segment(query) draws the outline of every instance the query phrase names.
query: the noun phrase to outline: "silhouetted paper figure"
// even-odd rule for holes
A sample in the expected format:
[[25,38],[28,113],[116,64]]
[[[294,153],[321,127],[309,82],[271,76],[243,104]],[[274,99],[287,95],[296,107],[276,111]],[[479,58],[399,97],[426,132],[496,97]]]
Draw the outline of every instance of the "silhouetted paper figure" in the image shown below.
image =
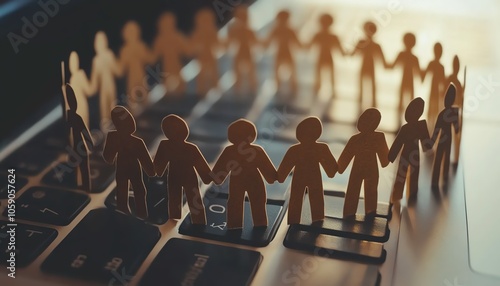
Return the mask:
[[[82,117],[77,113],[78,103],[77,98],[73,89],[70,84],[66,84],[66,97],[68,105],[67,115],[66,119],[70,130],[72,140],[72,148],[75,153],[79,155],[79,163],[75,170],[76,171],[77,185],[81,185],[83,189],[89,192],[91,191],[90,162],[89,164],[89,150],[88,143],[93,148],[93,142],[89,131]],[[77,180],[81,179],[81,184]]]
[[251,207],[253,223],[254,227],[267,226],[266,201],[266,191],[262,176],[270,184],[276,180],[276,169],[263,148],[253,143],[258,135],[254,124],[244,119],[240,119],[232,123],[228,128],[228,139],[232,144],[226,147],[219,157],[212,171],[212,176],[214,183],[218,185],[222,184],[229,174],[229,194],[227,206],[227,226],[229,229],[242,228],[243,224],[243,211],[245,195],[247,192]]
[[275,59],[275,76],[278,89],[281,85],[280,69],[284,68],[288,68],[290,75],[290,81],[292,93],[297,92],[297,83],[296,68],[294,59],[292,52],[293,47],[301,47],[302,45],[299,40],[295,31],[289,24],[290,13],[287,11],[280,11],[277,15],[276,20],[276,24],[263,45],[267,46],[272,43],[275,42],[277,46],[277,53]]
[[375,65],[375,60],[381,61],[384,66],[387,66],[383,52],[379,44],[374,41],[373,37],[377,30],[376,26],[373,22],[367,21],[364,25],[363,29],[366,37],[358,42],[355,48],[350,55],[361,54],[362,58],[362,62],[359,79],[359,107],[362,111],[362,104],[364,93],[364,84],[367,79],[371,84],[372,102],[372,106],[377,107],[376,88]]
[[96,33],[94,44],[96,54],[93,60],[91,76],[91,91],[99,91],[99,97],[101,124],[106,122],[110,117],[110,112],[116,104],[117,99],[115,78],[121,74],[121,70],[113,52],[109,49],[107,37],[105,33],[101,31]]
[[333,87],[335,82],[334,68],[335,68],[333,59],[332,55],[332,51],[338,50],[343,56],[346,55],[344,51],[337,36],[330,31],[330,29],[334,21],[333,17],[328,14],[324,14],[320,16],[319,21],[321,27],[319,32],[314,36],[308,47],[316,45],[319,47],[319,55],[316,66],[315,83],[314,87],[316,92],[320,89],[321,83],[321,73],[324,68],[330,73],[331,81]]
[[128,98],[131,102],[136,103],[140,102],[144,103],[147,99],[149,89],[145,72],[145,67],[153,62],[154,59],[152,53],[147,46],[141,39],[141,29],[137,22],[133,21],[129,21],[124,26],[122,33],[124,44],[120,51],[120,65],[127,78],[127,92]]
[[459,131],[457,135],[456,133],[454,144],[454,163],[458,165],[459,156],[460,152],[461,136],[461,132],[463,120],[464,93],[466,82],[466,69],[464,69],[464,81],[463,86],[458,77],[458,73],[460,69],[460,62],[458,56],[455,55],[453,61],[453,72],[446,80],[447,84],[452,83],[455,85],[456,91],[456,95],[454,105],[459,108]]
[[184,189],[190,210],[191,220],[193,224],[206,224],[206,218],[204,205],[201,197],[196,172],[200,177],[204,183],[209,184],[212,180],[210,176],[211,170],[205,159],[196,145],[185,141],[190,133],[186,122],[177,115],[169,115],[162,120],[162,129],[168,140],[162,140],[159,145],[158,150],[155,156],[154,162],[156,173],[162,177],[168,167],[167,187],[169,210],[169,218],[176,219],[180,219],[182,214],[182,194]]
[[456,135],[459,131],[459,108],[452,106],[457,92],[455,85],[450,83],[444,99],[444,108],[438,115],[433,134],[431,139],[433,143],[438,142],[438,144],[433,165],[432,186],[434,188],[438,187],[441,171],[442,169],[443,179],[445,185],[448,180],[452,139],[452,125]]
[[[186,38],[177,30],[176,23],[176,18],[174,14],[170,12],[166,12],[160,16],[158,23],[158,33],[153,46],[153,51],[156,57],[160,58],[162,65],[163,72],[167,75],[165,79],[165,85],[168,91],[172,91],[176,93],[180,93],[184,92],[186,88],[186,84],[181,74],[182,64],[182,57],[190,53],[190,50]],[[172,84],[175,80],[177,84]]]
[[379,173],[377,159],[377,155],[382,167],[386,167],[389,163],[388,156],[388,148],[384,133],[375,131],[381,120],[381,114],[377,109],[371,108],[364,111],[364,113],[358,118],[357,128],[361,132],[351,137],[339,158],[339,173],[343,173],[353,158],[354,158],[353,166],[350,175],[344,204],[343,215],[345,217],[351,216],[356,214],[362,182],[364,182],[364,188],[365,214],[370,215],[375,214],[378,200],[378,189]]
[[409,186],[407,187],[408,197],[415,196],[418,191],[418,183],[420,159],[420,155],[419,142],[420,142],[424,151],[426,151],[432,148],[426,120],[419,120],[424,110],[424,100],[419,97],[411,101],[407,107],[405,114],[405,120],[408,122],[401,127],[389,151],[388,158],[390,162],[394,162],[402,148],[402,150],[398,167],[395,181],[391,198],[391,202],[396,202],[402,198],[405,181],[408,176],[408,182]]
[[421,77],[423,81],[425,77],[428,73],[432,73],[432,77],[430,93],[428,104],[428,113],[427,120],[428,124],[432,126],[436,122],[436,118],[439,112],[441,105],[441,95],[443,94],[445,85],[445,75],[444,66],[440,63],[440,59],[442,55],[442,46],[439,42],[434,45],[434,58],[428,65],[425,71],[422,71]]
[[293,169],[293,176],[292,180],[288,214],[288,224],[296,224],[300,223],[303,201],[306,190],[307,190],[309,197],[312,221],[319,221],[324,219],[324,193],[320,166],[322,166],[329,178],[333,178],[337,171],[338,167],[335,159],[326,143],[317,142],[322,132],[322,125],[320,121],[317,117],[309,117],[298,124],[296,131],[296,136],[299,143],[290,147],[286,153],[277,171],[279,183],[283,183]]
[[79,60],[79,56],[75,51],[71,51],[69,59],[69,69],[71,76],[70,75],[69,83],[73,89],[75,94],[78,105],[77,113],[82,117],[86,126],[90,126],[89,111],[89,107],[87,98],[91,96],[95,91],[91,90],[91,85],[84,70],[80,69]]
[[252,53],[253,48],[259,43],[254,32],[249,25],[248,14],[248,9],[244,4],[235,8],[235,22],[229,28],[228,32],[227,45],[229,46],[233,44],[237,45],[237,51],[233,63],[233,69],[236,77],[235,86],[236,90],[241,91],[244,78],[247,74],[249,87],[251,92],[255,92],[257,88],[257,80],[256,69]]
[[401,65],[403,69],[402,82],[401,81],[400,95],[399,106],[398,108],[399,114],[398,118],[400,118],[403,113],[403,107],[405,103],[405,94],[408,100],[414,100],[414,79],[415,75],[420,75],[421,73],[419,62],[417,57],[412,53],[412,49],[415,45],[416,41],[415,35],[411,33],[406,33],[403,38],[403,40],[405,47],[404,51],[400,52],[395,61],[392,65],[388,65],[388,67],[392,68],[396,65]]
[[129,182],[133,189],[136,206],[136,214],[141,218],[146,219],[148,215],[146,200],[146,196],[147,192],[144,183],[142,169],[150,176],[154,176],[155,174],[153,162],[143,140],[133,135],[136,130],[136,123],[131,113],[124,106],[115,106],[111,113],[111,119],[116,129],[112,131],[108,132],[103,152],[103,157],[106,162],[110,164],[115,164],[116,168],[116,192],[117,210],[125,213],[130,214],[128,200]]
[[202,9],[196,14],[194,31],[191,37],[191,43],[193,47],[195,55],[200,65],[200,72],[197,78],[197,90],[198,94],[206,94],[210,89],[218,86],[219,73],[216,52],[222,45],[218,37],[218,31],[214,14],[211,9]]

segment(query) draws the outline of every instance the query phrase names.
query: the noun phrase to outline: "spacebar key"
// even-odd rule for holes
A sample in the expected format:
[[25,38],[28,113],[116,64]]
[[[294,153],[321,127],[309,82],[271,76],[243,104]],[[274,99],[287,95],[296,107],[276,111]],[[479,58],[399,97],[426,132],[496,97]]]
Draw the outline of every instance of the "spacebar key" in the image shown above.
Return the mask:
[[123,285],[129,282],[159,239],[160,235],[158,228],[135,218],[107,209],[98,209],[90,211],[87,215],[68,235],[47,258],[42,265],[42,270],[49,273],[104,283],[108,285]]

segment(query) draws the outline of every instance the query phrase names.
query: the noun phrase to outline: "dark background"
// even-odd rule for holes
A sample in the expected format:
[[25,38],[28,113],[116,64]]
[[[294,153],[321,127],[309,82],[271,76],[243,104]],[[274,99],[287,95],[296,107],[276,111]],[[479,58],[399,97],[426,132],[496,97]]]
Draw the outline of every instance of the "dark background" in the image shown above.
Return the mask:
[[[60,64],[63,59],[67,63],[71,51],[76,50],[80,57],[80,65],[90,77],[91,58],[95,55],[93,45],[95,33],[102,29],[108,36],[110,48],[117,53],[122,42],[121,31],[123,24],[129,20],[135,20],[140,24],[144,41],[150,45],[156,34],[156,22],[159,15],[166,11],[173,11],[177,16],[179,29],[187,33],[191,30],[193,14],[203,6],[213,9],[220,26],[231,19],[233,9],[229,9],[240,3],[248,3],[253,1],[241,0],[152,0],[145,1],[123,0],[59,0],[68,4],[61,4],[55,0],[40,0],[44,3],[58,3],[59,10],[52,18],[49,14],[47,24],[38,28],[38,32],[25,44],[20,44],[16,55],[8,37],[9,32],[23,37],[22,28],[24,24],[22,18],[26,17],[32,24],[34,15],[40,11],[44,11],[38,0],[14,0],[10,1],[0,0],[0,132],[0,147],[22,132],[58,103],[61,87],[61,72]],[[19,6],[13,9],[7,9],[14,6]],[[221,20],[218,14],[223,16]]]

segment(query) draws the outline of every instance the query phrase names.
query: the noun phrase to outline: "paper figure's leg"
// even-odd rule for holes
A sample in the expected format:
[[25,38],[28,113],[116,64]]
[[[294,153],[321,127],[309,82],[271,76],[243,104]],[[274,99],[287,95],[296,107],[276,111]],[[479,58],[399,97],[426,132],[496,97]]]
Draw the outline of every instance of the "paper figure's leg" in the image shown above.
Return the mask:
[[377,107],[376,89],[376,81],[375,76],[374,74],[371,78],[370,76],[371,87],[372,97],[372,101],[373,107]]
[[244,201],[245,191],[240,188],[235,187],[230,185],[229,195],[227,203],[227,225],[228,229],[233,229],[242,228],[243,226]]
[[87,191],[90,192],[91,190],[91,186],[90,167],[89,158],[87,154],[86,156],[82,156],[82,160],[80,164],[80,168],[82,179],[82,188]]
[[276,86],[277,90],[280,90],[282,83],[279,70],[280,70],[281,64],[280,62],[276,62],[275,65],[275,76]]
[[345,202],[344,200],[343,216],[346,217],[351,216],[356,214],[358,204],[359,200],[359,196],[362,183],[362,178],[357,173],[351,172],[346,193]]
[[131,181],[133,189],[136,208],[136,215],[141,218],[143,219],[147,219],[148,215],[148,210],[147,206],[146,201],[147,192],[143,181],[142,172],[141,173],[140,177],[139,177]]
[[[317,93],[320,89],[321,85],[321,75],[322,67],[319,60],[318,61],[316,67],[315,73],[315,77],[314,81],[315,81],[314,87],[314,91]],[[316,94],[315,94],[316,96],[318,95]]]
[[253,223],[254,227],[267,226],[268,223],[266,209],[266,201],[265,188],[263,184],[258,187],[253,187],[248,193],[251,208]]
[[370,177],[365,179],[364,183],[365,213],[366,215],[370,214],[374,214],[376,213],[378,198],[378,184],[379,178],[377,173],[377,176]]
[[206,224],[206,216],[205,209],[200,193],[199,188],[197,184],[193,185],[186,185],[184,188],[186,195],[188,204],[190,211],[191,220],[193,224],[199,224],[203,225]]
[[419,168],[419,162],[415,165],[411,165],[409,171],[410,169],[409,178],[409,185],[407,189],[408,194],[406,195],[410,195],[407,197],[414,197],[417,195],[418,191]]
[[297,93],[298,89],[297,73],[295,64],[292,59],[289,64],[290,72],[290,80],[292,93],[295,94]]
[[[447,183],[449,175],[450,158],[451,154],[451,144],[449,144],[445,149],[443,153],[443,182],[446,183]],[[451,141],[451,138],[450,139]]]
[[169,210],[168,208],[169,218],[174,219],[180,219],[182,215],[182,186],[169,182],[168,185],[168,202]]
[[118,210],[127,214],[130,214],[129,203],[128,205],[129,195],[128,193],[129,189],[129,183],[128,179],[117,175],[116,178],[116,194],[117,210]]
[[248,72],[250,91],[251,93],[255,94],[257,90],[257,75],[255,63],[254,63],[251,61],[249,61],[248,64]]
[[405,158],[401,158],[399,162],[398,168],[392,194],[391,197],[391,203],[401,200],[403,195],[403,191],[407,174],[408,168],[408,163]]
[[439,186],[439,182],[441,170],[441,168],[443,161],[443,156],[444,154],[443,149],[440,143],[438,143],[438,145],[435,156],[433,164],[432,183],[432,187],[437,187]]
[[323,220],[325,216],[325,211],[324,194],[322,185],[321,184],[317,186],[312,186],[312,185],[308,187],[308,192],[310,204],[312,222]]
[[302,208],[303,202],[304,197],[305,187],[304,185],[298,185],[293,183],[295,182],[292,182],[290,194],[290,197],[288,209],[288,224],[299,224],[301,219]]
[[457,134],[453,134],[455,135],[454,138],[454,163],[457,164],[458,164],[459,159],[460,155],[460,151],[461,137],[462,136],[461,131]]
[[363,73],[360,73],[359,80],[359,95],[358,99],[359,107],[359,113],[361,114],[363,110],[363,104],[362,106],[363,100],[364,84],[364,77]]

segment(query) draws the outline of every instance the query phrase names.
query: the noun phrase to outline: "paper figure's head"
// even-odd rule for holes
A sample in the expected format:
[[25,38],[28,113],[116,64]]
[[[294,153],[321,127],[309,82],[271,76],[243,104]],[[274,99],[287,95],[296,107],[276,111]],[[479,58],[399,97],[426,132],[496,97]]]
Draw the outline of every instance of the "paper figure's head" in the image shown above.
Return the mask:
[[213,28],[216,26],[215,17],[211,9],[202,9],[196,13],[195,24],[196,28],[201,29],[208,29]]
[[71,84],[66,84],[65,91],[66,89],[66,98],[68,105],[69,109],[76,112],[77,108],[77,101],[76,96],[73,89],[70,85]]
[[453,74],[458,74],[460,68],[460,64],[459,59],[457,55],[455,55],[453,59]]
[[456,94],[456,88],[454,84],[452,83],[450,83],[447,90],[445,95],[444,104],[446,108],[450,108],[453,104],[455,100]]
[[239,21],[246,24],[248,23],[248,10],[247,6],[243,5],[239,6],[238,6],[235,11],[235,18]]
[[136,42],[140,39],[141,35],[141,31],[140,27],[137,22],[133,21],[130,21],[125,24],[123,29],[122,32],[122,36],[125,42]]
[[333,17],[329,14],[322,14],[319,20],[321,25],[323,29],[328,29],[332,25],[334,21]]
[[247,120],[243,119],[239,119],[231,124],[228,128],[228,139],[231,143],[235,144],[239,144],[244,142],[251,143],[255,141],[257,134],[256,128],[254,124]]
[[377,32],[377,27],[374,22],[368,21],[364,24],[363,28],[365,35],[370,38]]
[[130,135],[134,133],[136,129],[136,124],[134,119],[132,115],[125,107],[121,106],[115,106],[111,112],[111,119],[116,129],[119,133],[129,134]]
[[286,25],[287,24],[290,17],[290,12],[286,10],[281,10],[277,15],[277,20],[278,24],[282,25]]
[[166,12],[161,15],[158,21],[158,29],[160,33],[167,32],[169,32],[175,29],[176,25],[176,18],[174,14],[170,12]]
[[406,49],[410,50],[414,47],[416,43],[416,39],[414,34],[412,33],[406,33],[403,38],[404,46],[405,44]]
[[361,133],[368,132],[372,132],[378,127],[381,120],[381,114],[379,110],[374,108],[369,108],[364,111],[359,118],[357,124],[357,128]]
[[162,129],[164,133],[167,138],[173,141],[185,141],[189,135],[189,131],[187,123],[180,117],[176,115],[172,114],[165,117],[162,121]]
[[97,53],[105,51],[108,47],[108,40],[106,34],[102,31],[98,31],[95,36],[94,46],[95,50]]
[[299,123],[296,129],[296,137],[299,142],[303,143],[312,142],[316,142],[319,138],[321,136],[322,130],[322,125],[320,120],[316,117],[308,117]]
[[73,50],[70,54],[69,61],[69,69],[71,74],[72,74],[76,73],[79,69],[79,58],[78,54],[74,51]]
[[408,123],[412,123],[417,122],[423,113],[425,103],[423,99],[419,97],[413,99],[408,105],[405,112],[405,119]]
[[440,59],[442,55],[443,49],[442,50],[442,46],[438,41],[434,46],[434,55],[436,59]]

